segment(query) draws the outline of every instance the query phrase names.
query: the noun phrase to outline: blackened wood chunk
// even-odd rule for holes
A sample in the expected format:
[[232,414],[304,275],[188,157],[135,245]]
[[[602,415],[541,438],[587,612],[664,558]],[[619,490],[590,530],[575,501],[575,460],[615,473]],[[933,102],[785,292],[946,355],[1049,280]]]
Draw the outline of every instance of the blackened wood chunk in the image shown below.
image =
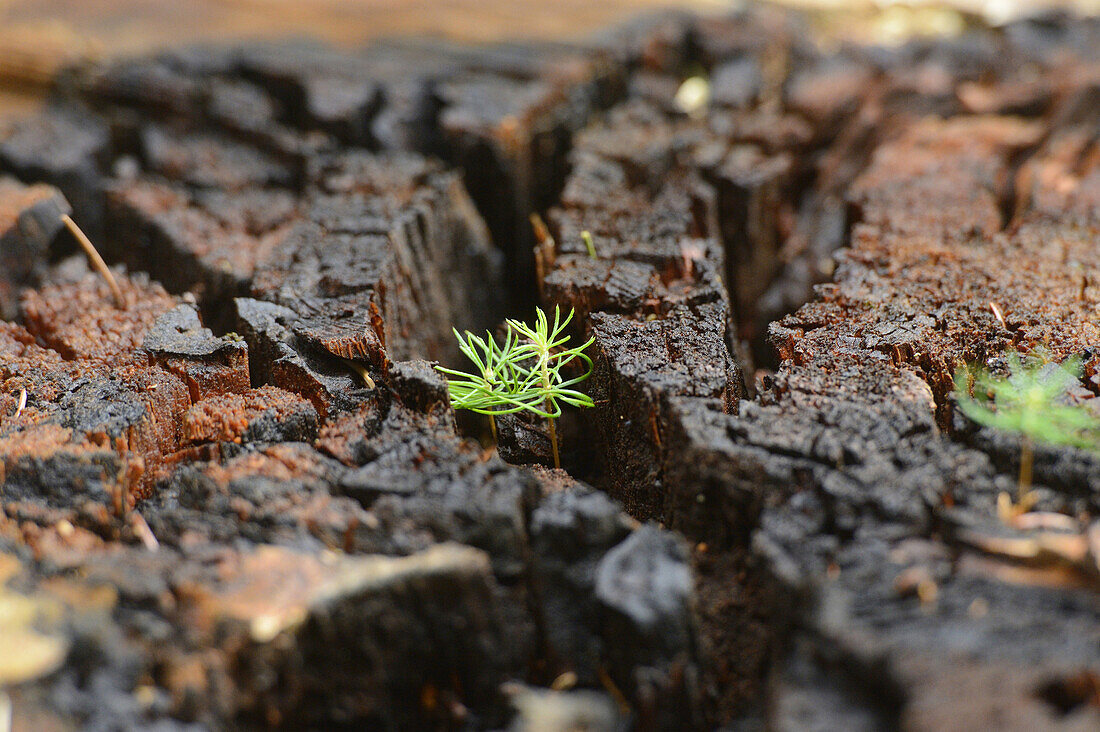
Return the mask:
[[675,306],[666,317],[637,320],[626,316],[598,313],[590,317],[591,333],[595,338],[596,362],[589,393],[598,405],[593,410],[605,481],[613,496],[622,501],[633,516],[663,517],[668,493],[662,482],[662,455],[680,446],[666,436],[670,429],[667,401],[676,396],[718,397],[731,412],[744,393],[743,375],[729,352],[726,339],[726,310],[721,304],[708,304],[693,308]]
[[[1100,220],[1100,150],[1094,134],[1095,121],[1100,119],[1099,109],[1093,122],[1070,126],[1053,134],[1043,145],[1020,169],[1015,182],[1014,223],[1025,228],[1034,227],[1037,233],[1045,229],[1042,235],[1050,235],[1051,230],[1075,225],[1079,228],[1086,228]],[[1058,185],[1051,186],[1050,181],[1058,181]]]
[[85,95],[93,103],[102,104],[106,102],[139,109],[148,114],[165,118],[197,118],[202,104],[202,80],[188,70],[177,67],[168,57],[127,59],[100,70],[84,81]]
[[226,298],[244,294],[258,266],[264,263],[297,216],[298,203],[290,192],[266,189],[225,192],[214,190],[194,192],[178,184],[143,178],[113,183],[108,195],[109,233],[104,247],[105,255],[126,262],[131,269],[145,271],[174,292],[196,291],[213,310],[224,310]]
[[876,150],[870,165],[850,189],[849,199],[856,208],[861,221],[898,234],[915,235],[921,232],[937,231],[946,236],[958,237],[973,234],[988,236],[1000,230],[1002,222],[1001,200],[1010,193],[1002,187],[1008,182],[1007,166],[1010,156],[1039,142],[1041,129],[1033,123],[1010,118],[960,118],[950,121],[926,120],[913,125],[900,139],[884,144]]
[[755,58],[747,57],[727,62],[715,68],[710,81],[712,101],[717,105],[738,108],[746,108],[755,103],[761,92],[763,81],[760,64]]
[[431,412],[441,406],[445,407],[451,403],[446,378],[429,362],[420,360],[395,362],[390,366],[388,377],[402,404],[411,409],[424,412]]
[[696,19],[687,13],[676,11],[663,11],[641,16],[616,27],[598,33],[591,42],[597,48],[609,53],[617,62],[625,65],[632,70],[637,69],[678,75],[690,61],[692,53],[692,34]]
[[[521,412],[516,414],[506,414],[495,417],[497,429],[497,448],[500,457],[511,464],[553,466],[553,449],[547,420],[529,413]],[[559,451],[565,449],[563,435],[558,433]]]
[[630,84],[627,95],[628,99],[638,99],[643,101],[647,104],[671,113],[677,110],[675,99],[677,93],[683,82],[679,77],[666,74],[640,71],[630,76]]
[[547,60],[555,64],[555,73],[532,76],[496,69],[486,73],[483,66],[439,86],[438,94],[444,105],[438,120],[449,160],[460,167],[465,173],[465,184],[492,233],[494,242],[503,249],[506,281],[510,286],[510,304],[523,307],[531,304],[531,285],[536,275],[529,252],[534,241],[528,214],[550,207],[565,181],[572,134],[583,126],[606,98],[617,72],[615,66],[584,55],[556,49]]
[[344,365],[311,347],[290,329],[298,320],[297,312],[276,304],[245,298],[235,299],[238,320],[237,328],[248,344],[250,374],[255,384],[271,384],[308,398],[321,417],[326,418],[331,412],[353,409],[365,394],[365,386],[360,377]]
[[578,148],[571,155],[573,170],[566,183],[561,195],[561,203],[566,207],[584,208],[599,203],[612,211],[640,204],[644,199],[642,192],[632,192],[628,183],[627,171],[621,163],[608,159],[601,155]]
[[[713,547],[731,546],[746,540],[757,520],[761,498],[758,486],[762,478],[760,459],[752,457],[752,451],[740,447],[732,441],[725,427],[726,407],[720,400],[689,397],[675,397],[669,400],[666,441],[676,447],[665,454],[662,468],[667,492],[665,511],[666,520],[690,538],[706,542]],[[781,477],[794,478],[793,472],[784,467]],[[741,409],[750,409],[751,405],[743,403]]]
[[158,357],[177,356],[199,358],[207,358],[220,356],[230,351],[240,351],[244,347],[236,340],[215,337],[210,329],[204,327],[195,308],[189,305],[178,305],[156,319],[146,333],[141,345],[142,349]]
[[549,301],[561,305],[564,309],[573,308],[579,318],[586,318],[590,313],[599,311],[629,314],[662,314],[679,304],[691,306],[720,301],[726,296],[719,274],[709,261],[700,257],[708,243],[702,240],[687,240],[685,250],[694,247],[694,252],[688,251],[685,259],[670,266],[661,268],[649,264],[627,260],[611,261],[576,255],[564,255],[555,260],[555,269],[544,279],[544,297]]
[[560,232],[560,252],[571,254],[587,254],[587,248],[582,235],[585,230],[592,235],[597,258],[631,260],[686,271],[694,259],[703,259],[710,255],[720,258],[718,248],[703,240],[714,234],[703,225],[710,218],[698,208],[706,208],[706,199],[697,188],[697,180],[676,179],[660,188],[652,199],[643,194],[611,197],[609,203],[600,199],[583,201],[584,206],[571,206],[556,213],[554,221]]
[[[476,472],[466,476],[456,476],[451,467],[423,471],[432,479],[422,483],[423,487],[404,496],[391,494],[379,497],[370,508],[383,524],[393,530],[400,526],[417,527],[403,540],[421,544],[451,540],[479,548],[490,554],[494,571],[503,581],[511,583],[519,580],[527,570],[526,549],[525,512],[533,493],[533,481],[520,474],[494,470],[494,465],[483,471],[474,466]],[[392,452],[348,477],[352,486],[371,472],[373,481],[398,486],[401,479],[408,484],[409,460]]]
[[[382,226],[377,232],[391,236],[391,245],[406,271],[401,273],[431,307],[446,309],[450,323],[476,331],[493,326],[505,298],[501,288],[483,286],[488,282],[498,282],[501,276],[500,254],[493,248],[488,230],[457,173],[421,156],[402,153],[372,155],[357,153],[321,159],[310,174],[318,190],[316,213],[331,230],[352,232]],[[375,223],[371,217],[383,211],[392,221]],[[402,314],[390,313],[395,322]],[[446,322],[443,329],[450,332]]]
[[[116,487],[119,474],[125,472],[125,465],[113,448],[73,444],[71,431],[56,424],[31,427],[0,437],[0,482],[5,500],[18,500],[38,502],[54,506],[71,506],[75,502],[91,501],[109,505]],[[79,496],[73,493],[73,486],[80,486],[82,491]]]
[[[75,506],[89,499],[107,507],[123,508],[149,493],[167,456],[179,448],[178,424],[189,403],[186,385],[166,372],[134,365],[109,368],[102,364],[88,363],[75,366],[59,366],[27,372],[5,384],[27,389],[27,408],[16,417],[6,416],[0,423],[4,465],[14,486],[25,485],[23,497],[44,501],[51,506]],[[93,497],[89,498],[76,488],[86,483]]]
[[[364,465],[390,452],[403,451],[415,456],[416,446],[405,446],[406,442],[426,441],[451,454],[459,447],[454,440],[454,415],[447,405],[436,404],[430,412],[414,411],[397,401],[381,399],[362,405],[354,413],[343,415],[326,423],[317,447],[348,465]],[[406,484],[415,484],[417,479],[410,475]]]
[[782,269],[755,304],[755,319],[753,323],[739,322],[741,336],[754,341],[754,356],[768,355],[756,363],[765,366],[774,362],[774,349],[765,345],[769,324],[782,318],[813,298],[814,287],[829,280],[836,267],[834,255],[848,240],[850,221],[850,208],[836,196],[810,194],[800,207],[794,230],[781,249]]
[[803,116],[810,121],[815,130],[815,137],[822,142],[829,142],[838,135],[846,120],[856,114],[860,106],[874,90],[875,76],[872,69],[867,64],[843,57],[829,57],[792,73],[785,86],[784,97],[787,108]]
[[696,633],[692,611],[693,579],[688,547],[682,538],[660,530],[653,524],[638,529],[601,559],[595,573],[595,597],[601,609],[606,657],[610,675],[638,699],[640,719],[657,728],[681,725],[692,726],[701,723],[699,690],[692,641]]
[[756,309],[756,303],[781,267],[780,251],[784,238],[781,218],[778,214],[787,198],[793,162],[790,156],[785,154],[769,157],[753,146],[738,146],[731,149],[725,159],[711,174],[718,196],[719,224],[726,249],[727,283],[739,317],[749,318]]
[[17,123],[9,136],[0,141],[0,168],[27,182],[43,182],[57,187],[71,204],[75,219],[93,241],[101,241],[103,233],[103,212],[105,183],[104,166],[108,165],[111,152],[111,140],[107,124],[91,112],[80,108],[52,107],[40,114]]
[[165,314],[171,312],[176,303],[158,286],[118,274],[119,284],[128,308],[119,310],[103,280],[95,275],[26,292],[22,308],[30,333],[53,350],[34,355],[35,349],[16,350],[11,386],[26,389],[29,408],[4,426],[14,439],[35,441],[45,421],[66,428],[62,439],[74,449],[105,448],[118,452],[120,467],[110,480],[127,504],[149,493],[169,457],[180,448],[180,422],[194,395],[248,385],[246,356],[240,344],[226,344],[235,355],[216,363],[191,360],[190,354],[178,354],[161,368],[139,347]]
[[976,81],[960,83],[957,89],[957,94],[967,114],[985,114],[1016,115],[1026,117],[1039,117],[1049,110],[1055,98],[1053,86],[1049,78],[1029,78],[1022,75],[985,83]]
[[766,6],[749,6],[744,9],[733,12],[697,18],[693,25],[693,41],[696,45],[698,57],[705,67],[710,68],[729,60],[748,57],[765,58],[770,56],[786,60],[798,52],[805,52],[806,40],[799,31],[797,19],[779,9]]
[[174,133],[164,128],[149,124],[140,133],[141,156],[149,170],[171,180],[202,188],[216,188],[222,191],[232,192],[248,188],[291,187],[297,183],[296,172],[272,157],[255,148],[208,133]]
[[[141,508],[155,536],[164,545],[215,546],[240,539],[255,543],[315,550],[331,547],[351,552],[375,553],[388,551],[389,543],[375,520],[352,499],[333,496],[330,488],[343,474],[344,466],[301,442],[270,444],[253,441],[239,447],[223,441],[217,448],[192,451],[199,458],[182,465],[157,486],[157,491]],[[273,402],[279,418],[278,425],[281,434],[295,428],[294,416],[308,416],[289,394],[273,395],[269,386],[239,401],[234,397],[228,398],[245,419],[266,419],[261,412],[248,408],[263,403],[265,413]],[[239,432],[240,422],[233,424],[221,421],[222,412],[212,413],[201,402],[188,416],[197,419],[209,437],[219,438],[213,431]]]
[[749,144],[758,146],[771,156],[784,153],[807,152],[814,139],[814,128],[800,116],[781,112],[768,106],[762,106],[746,111],[735,111],[713,115],[706,121],[713,134],[734,144]]
[[576,673],[582,685],[598,683],[598,669],[607,650],[601,633],[600,608],[594,595],[597,566],[608,551],[628,536],[631,526],[616,504],[603,494],[581,485],[575,485],[549,495],[534,510],[531,517],[531,541],[533,576],[543,631],[556,668],[567,669]]
[[341,493],[354,497],[373,511],[383,525],[396,529],[402,525],[417,528],[395,540],[419,547],[434,541],[454,540],[484,549],[492,554],[494,570],[502,577],[517,578],[526,566],[526,514],[538,491],[533,477],[479,451],[455,438],[449,412],[435,415],[417,415],[393,404],[383,416],[367,407],[323,428],[319,448],[342,459],[362,465],[346,474],[341,482]]
[[[675,160],[675,143],[676,127],[666,115],[650,105],[634,101],[628,101],[611,109],[606,122],[592,125],[580,132],[574,141],[579,155],[593,154],[621,165],[626,173],[628,185],[654,190],[671,170]],[[599,202],[595,199],[586,203]]]
[[98,432],[112,440],[123,437],[130,429],[147,418],[147,410],[139,394],[116,381],[105,379],[95,379],[78,383],[73,390],[65,393],[59,403],[63,416],[62,425],[82,434]]
[[18,324],[0,320],[0,374],[4,378],[29,374],[56,366],[62,361],[61,355],[52,350],[44,348],[38,344],[34,335]]
[[370,64],[364,59],[327,48],[319,44],[301,43],[297,44],[254,44],[243,48],[239,55],[240,70],[245,77],[264,87],[281,106],[292,124],[302,127],[322,130],[349,144],[366,146],[372,142],[370,131],[372,121],[382,102],[382,91],[374,77]]
[[319,349],[347,359],[368,361],[377,369],[385,369],[387,358],[452,357],[456,349],[450,328],[457,323],[485,327],[499,300],[493,289],[481,286],[497,269],[485,232],[457,178],[412,154],[390,154],[378,157],[354,153],[320,161],[310,173],[317,186],[306,214],[309,221],[296,225],[278,245],[251,285],[254,295],[294,309],[302,319],[291,327],[297,335]]
[[[261,723],[274,715],[292,725],[322,725],[334,719],[356,719],[380,728],[407,729],[459,721],[453,716],[457,699],[486,715],[496,708],[497,686],[513,672],[509,650],[524,645],[508,624],[485,553],[447,543],[405,558],[351,557],[326,567],[317,558],[274,549],[261,549],[242,558],[234,573],[204,597],[221,632],[237,639],[232,678],[243,699],[251,700],[238,716]],[[420,702],[428,686],[438,698],[455,702],[428,706]],[[300,589],[292,596],[275,590],[289,585]],[[293,680],[291,690],[276,681]]]
[[253,284],[253,294],[275,301],[296,311],[300,316],[288,327],[300,338],[317,350],[350,360],[363,360],[380,369],[384,368],[386,355],[382,332],[374,329],[371,320],[371,305],[380,314],[387,275],[392,283],[401,275],[386,237],[380,233],[351,234],[347,233],[331,234],[317,224],[304,224],[295,227],[281,244],[269,263],[261,269]]
[[216,78],[210,80],[207,91],[206,105],[207,113],[216,122],[238,133],[260,133],[273,127],[282,113],[282,107],[259,87],[245,81]]
[[24,186],[12,178],[0,178],[0,199],[4,208],[0,213],[0,319],[13,320],[18,313],[18,299],[22,288],[37,286],[45,273],[52,252],[56,251],[56,241],[64,225],[61,217],[72,212],[68,203],[58,190],[48,185]]
[[245,392],[250,386],[249,363],[246,344],[241,337],[215,337],[211,331],[203,326],[194,308],[189,305],[180,305],[159,317],[148,331],[142,343],[141,349],[150,354],[169,371],[180,376],[188,386],[193,402],[214,395]]

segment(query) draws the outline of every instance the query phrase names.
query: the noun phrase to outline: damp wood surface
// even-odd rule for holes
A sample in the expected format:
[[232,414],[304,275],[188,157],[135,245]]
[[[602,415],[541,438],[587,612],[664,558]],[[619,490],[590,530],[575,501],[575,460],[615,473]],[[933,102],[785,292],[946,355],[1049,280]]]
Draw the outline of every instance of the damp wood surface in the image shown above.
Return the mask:
[[[380,729],[522,729],[549,719],[596,729],[1090,729],[1100,723],[1100,458],[1080,447],[1037,447],[1033,512],[1005,517],[997,496],[1014,490],[1020,452],[1015,436],[971,423],[955,408],[951,377],[966,362],[1000,366],[1011,349],[1082,358],[1084,377],[1067,399],[1091,410],[1100,391],[1096,315],[1100,218],[1100,21],[1057,14],[889,47],[818,45],[798,13],[758,6],[722,14],[661,13],[610,24],[572,41],[386,39],[352,49],[314,41],[217,41],[61,69],[50,104],[0,135],[0,601],[17,610],[0,619],[0,635],[28,652],[0,658],[0,688],[26,729],[363,726]],[[592,340],[591,409],[566,411],[557,427],[563,469],[553,469],[547,424],[522,416],[500,417],[494,446],[484,422],[453,411],[436,363],[461,365],[451,329],[494,330],[506,316],[529,319],[536,305],[574,310],[571,336]],[[63,217],[78,221],[110,265],[118,295],[79,249]],[[685,103],[681,82],[703,72],[710,99]]]

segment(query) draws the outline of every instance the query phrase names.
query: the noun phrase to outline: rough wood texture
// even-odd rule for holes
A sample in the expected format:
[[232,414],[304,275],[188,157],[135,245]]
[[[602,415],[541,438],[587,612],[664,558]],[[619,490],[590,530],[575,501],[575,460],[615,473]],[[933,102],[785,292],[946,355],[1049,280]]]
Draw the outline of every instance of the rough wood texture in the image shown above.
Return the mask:
[[[663,14],[573,45],[383,42],[359,54],[303,43],[195,48],[70,71],[53,106],[0,141],[0,168],[27,184],[50,183],[95,225],[122,284],[126,308],[54,236],[7,227],[21,248],[3,282],[20,298],[17,319],[0,323],[0,577],[43,615],[38,658],[7,693],[19,724],[36,727],[317,726],[496,729],[537,719],[643,729],[775,728],[1095,727],[1097,466],[1093,452],[1042,446],[1035,460],[1039,512],[1006,522],[997,517],[997,494],[1014,486],[1014,436],[976,427],[954,412],[949,379],[956,364],[1042,343],[1054,356],[1083,355],[1087,376],[1072,398],[1088,405],[1099,392],[1092,320],[1098,195],[1097,23],[1054,18],[890,48],[817,49],[790,14],[759,8],[720,19]],[[505,463],[546,459],[538,420],[502,420],[498,453],[463,435],[432,359],[453,358],[449,327],[485,329],[534,299],[576,309],[575,336],[594,337],[593,408],[560,420],[565,471]],[[674,98],[684,74],[708,72],[712,102],[687,115]],[[529,213],[542,213],[553,236],[530,252]],[[10,208],[12,222],[37,209],[34,196]]]

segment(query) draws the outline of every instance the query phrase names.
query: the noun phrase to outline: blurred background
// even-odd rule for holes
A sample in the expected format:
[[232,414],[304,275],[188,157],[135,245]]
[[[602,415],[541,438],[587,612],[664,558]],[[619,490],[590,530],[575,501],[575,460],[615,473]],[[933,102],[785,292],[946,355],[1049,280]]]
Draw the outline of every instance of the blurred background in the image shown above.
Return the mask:
[[[0,0],[0,121],[29,112],[39,103],[58,67],[74,62],[122,56],[199,41],[304,36],[316,37],[343,46],[354,46],[379,36],[406,35],[441,36],[475,42],[520,38],[566,39],[592,32],[636,14],[672,7],[717,12],[745,5],[749,0]],[[841,38],[895,44],[915,34],[953,34],[972,22],[1003,23],[1019,15],[1054,8],[1072,8],[1084,13],[1100,13],[1099,0],[784,0],[775,3],[802,8],[824,42]]]

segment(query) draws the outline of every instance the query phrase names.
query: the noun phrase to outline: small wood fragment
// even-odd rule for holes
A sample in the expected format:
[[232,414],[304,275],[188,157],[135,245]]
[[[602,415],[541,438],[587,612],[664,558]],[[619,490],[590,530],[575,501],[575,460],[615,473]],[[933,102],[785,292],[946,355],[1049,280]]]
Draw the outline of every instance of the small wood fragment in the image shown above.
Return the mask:
[[530,213],[529,220],[533,229],[536,242],[534,249],[534,254],[537,282],[541,299],[543,295],[544,280],[556,260],[556,243],[542,218],[536,213]]
[[133,511],[130,515],[133,524],[134,532],[148,551],[153,552],[159,550],[159,543],[148,524],[138,511]]
[[17,409],[14,415],[14,419],[18,419],[26,407],[28,394],[26,389],[24,387],[20,392],[17,405]]
[[576,673],[572,671],[566,671],[555,678],[549,687],[555,691],[565,691],[574,688],[577,684],[579,679]]
[[1008,329],[1003,313],[996,303],[990,301],[989,305],[995,317],[1003,328],[1008,331]]

